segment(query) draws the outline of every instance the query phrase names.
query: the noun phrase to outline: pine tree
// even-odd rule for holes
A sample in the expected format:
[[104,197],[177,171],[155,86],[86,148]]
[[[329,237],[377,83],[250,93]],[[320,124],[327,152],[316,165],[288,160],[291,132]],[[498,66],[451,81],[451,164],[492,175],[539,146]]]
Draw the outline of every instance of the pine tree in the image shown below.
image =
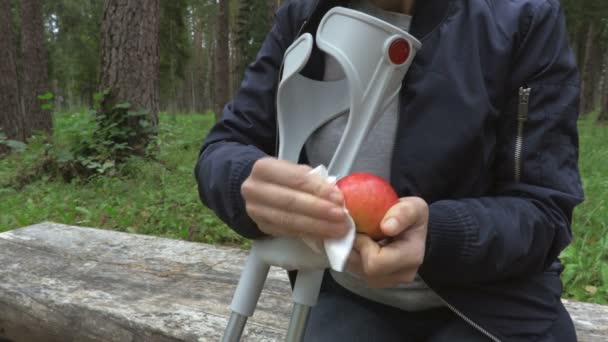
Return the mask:
[[216,61],[215,80],[215,116],[217,122],[221,117],[223,108],[229,99],[229,82],[230,78],[229,71],[230,60],[229,45],[229,22],[228,18],[229,8],[229,0],[219,0],[219,12],[217,18]]
[[[22,114],[19,105],[19,90],[17,73],[16,54],[16,49],[10,0],[0,0],[0,61],[0,99],[0,133],[3,133],[9,139],[14,140],[25,141],[26,137],[23,130]],[[0,145],[0,154],[8,150],[4,145]]]
[[[118,104],[129,103],[129,110],[135,112],[146,111],[148,122],[153,126],[158,126],[159,102],[159,76],[160,52],[159,48],[160,0],[137,1],[119,0],[105,0],[103,17],[101,45],[102,49],[101,60],[101,72],[99,86],[100,92],[108,92],[101,105],[100,113],[106,116],[108,120],[115,120],[107,113],[113,113]],[[138,116],[129,116],[126,120],[128,125],[136,134],[128,138],[127,143],[136,154],[143,154],[145,147],[149,141],[149,137],[141,123],[142,118]]]
[[41,4],[40,0],[21,0],[21,20],[22,78],[21,95],[23,103],[24,121],[25,132],[27,136],[36,131],[50,132],[52,128],[52,122],[51,111],[44,108],[44,102],[39,97],[47,93],[50,89],[48,83],[47,53],[44,44],[44,29]]

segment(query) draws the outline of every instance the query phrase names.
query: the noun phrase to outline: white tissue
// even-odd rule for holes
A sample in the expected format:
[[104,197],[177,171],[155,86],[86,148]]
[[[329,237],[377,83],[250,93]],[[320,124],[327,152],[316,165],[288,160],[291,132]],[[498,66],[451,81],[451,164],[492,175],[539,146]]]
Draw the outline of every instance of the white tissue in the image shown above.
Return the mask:
[[[324,252],[321,248],[320,244],[313,240],[309,239],[302,239],[309,247],[318,253],[325,253],[329,261],[330,267],[337,272],[343,272],[345,269],[346,263],[351,252],[353,246],[356,233],[354,221],[353,221],[346,208],[344,208],[348,219],[348,232],[344,237],[336,239],[327,239],[323,241]],[[311,173],[319,175],[327,179],[328,183],[335,184],[336,182],[336,177],[327,175],[329,174],[325,166],[321,165],[311,171]]]

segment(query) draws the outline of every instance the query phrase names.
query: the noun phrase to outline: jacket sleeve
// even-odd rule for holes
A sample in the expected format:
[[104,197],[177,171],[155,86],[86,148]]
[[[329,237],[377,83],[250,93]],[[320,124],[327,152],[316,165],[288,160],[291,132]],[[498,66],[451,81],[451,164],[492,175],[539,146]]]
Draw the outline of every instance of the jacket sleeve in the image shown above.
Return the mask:
[[203,203],[215,212],[219,218],[239,234],[248,238],[257,238],[263,235],[252,220],[248,217],[240,191],[240,186],[249,174],[255,161],[266,156],[274,154],[276,137],[276,119],[275,100],[280,66],[286,49],[293,39],[293,25],[297,25],[288,13],[289,0],[276,13],[273,27],[265,39],[255,61],[246,68],[243,81],[233,100],[225,106],[221,118],[213,127],[203,143],[195,169],[195,175],[198,185],[199,195]]
[[[488,197],[438,201],[431,204],[427,242],[427,251],[421,272],[424,279],[446,283],[469,283],[505,279],[544,271],[554,261],[571,240],[570,224],[574,207],[582,201],[583,197],[577,163],[578,155],[578,141],[577,124],[579,93],[578,73],[573,55],[568,44],[564,16],[556,1],[544,1],[521,21],[522,33],[517,37],[511,78],[505,87],[515,95],[504,106],[498,138],[495,160],[495,187]],[[522,171],[519,183],[514,178],[515,141],[517,134],[517,88],[524,85],[531,88],[529,114],[525,123],[521,161]]]

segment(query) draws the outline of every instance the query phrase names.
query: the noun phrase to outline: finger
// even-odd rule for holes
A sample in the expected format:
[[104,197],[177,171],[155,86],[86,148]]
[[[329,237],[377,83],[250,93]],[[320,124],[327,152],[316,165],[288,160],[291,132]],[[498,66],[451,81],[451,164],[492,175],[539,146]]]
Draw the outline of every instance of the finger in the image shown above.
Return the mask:
[[389,209],[382,220],[381,227],[383,233],[389,236],[396,236],[409,228],[417,225],[428,220],[428,206],[425,201],[417,197],[409,197],[400,199],[400,201]]
[[413,282],[417,273],[417,268],[405,268],[384,276],[367,276],[363,271],[361,254],[354,249],[348,257],[346,268],[348,272],[362,278],[370,288],[394,288],[401,284],[407,284]]
[[367,236],[363,235],[356,237],[356,249],[361,255],[363,271],[366,277],[379,277],[394,273],[405,268],[418,268],[422,263],[424,256],[424,236],[408,237],[397,239],[390,243],[384,246],[379,245]]
[[378,256],[381,250],[381,246],[377,243],[366,234],[357,234],[355,239],[354,248],[361,256],[361,268],[365,277],[372,277],[381,276],[385,274],[383,269],[384,265],[378,263],[380,260]]
[[272,207],[284,211],[311,217],[330,222],[346,222],[346,213],[342,207],[325,199],[317,197],[305,192],[298,191],[271,183],[268,183],[260,181],[248,180],[243,185],[241,189],[242,195],[246,202],[250,202],[256,205]]
[[264,232],[273,236],[298,237],[303,237],[319,239],[336,238],[344,236],[347,232],[347,226],[345,222],[339,223],[322,220],[305,215],[289,212],[274,208],[247,203],[246,210],[249,216],[257,223],[259,228]]
[[311,169],[309,166],[296,164],[287,161],[270,158],[263,158],[256,162],[252,170],[252,175],[257,179],[306,192],[323,198],[327,198],[341,205],[343,204],[343,197],[341,193],[335,186],[319,175],[310,173]]

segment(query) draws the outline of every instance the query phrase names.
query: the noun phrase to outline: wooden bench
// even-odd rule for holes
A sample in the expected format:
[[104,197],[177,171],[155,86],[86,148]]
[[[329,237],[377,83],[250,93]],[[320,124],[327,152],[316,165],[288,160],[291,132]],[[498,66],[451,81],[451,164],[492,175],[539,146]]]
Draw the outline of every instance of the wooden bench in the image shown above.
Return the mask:
[[[228,307],[247,253],[241,250],[160,238],[49,223],[48,222],[0,234],[0,341],[219,341],[229,317]],[[243,341],[279,341],[283,339],[291,309],[289,284],[284,271],[272,269],[256,313],[247,326],[244,335]],[[608,307],[590,304],[565,302],[576,323],[580,341],[608,341]]]

